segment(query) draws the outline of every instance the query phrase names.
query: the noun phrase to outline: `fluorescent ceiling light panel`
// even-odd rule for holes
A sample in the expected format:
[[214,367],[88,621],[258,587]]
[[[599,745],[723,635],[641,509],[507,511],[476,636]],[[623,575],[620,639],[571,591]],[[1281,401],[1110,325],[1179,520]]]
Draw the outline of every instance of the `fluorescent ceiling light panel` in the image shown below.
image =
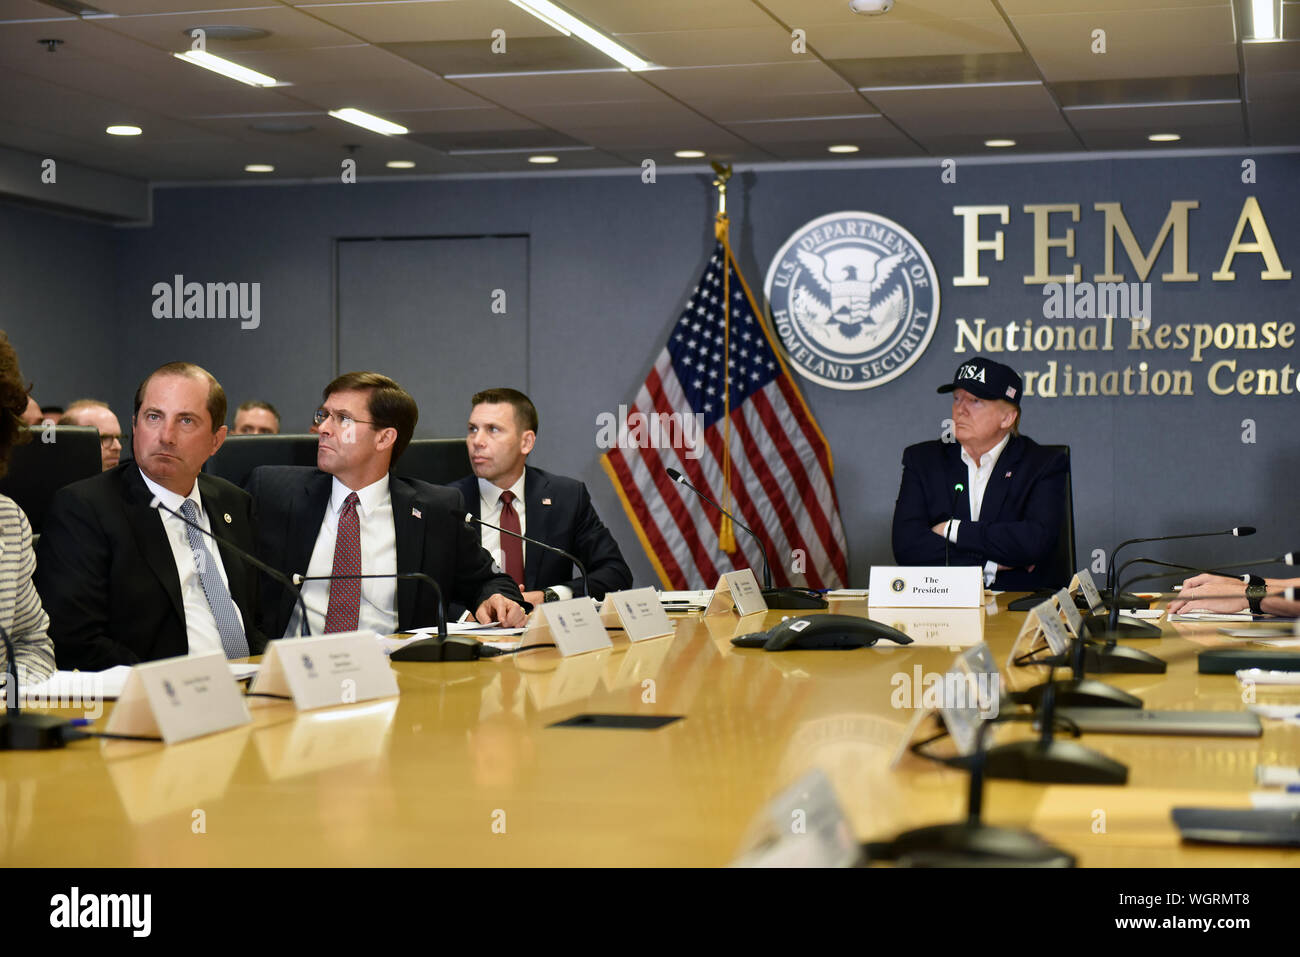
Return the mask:
[[190,50],[184,53],[172,53],[175,57],[251,86],[260,87],[276,86],[278,81],[271,77],[216,56],[205,51]]
[[1252,24],[1253,38],[1257,40],[1268,40],[1277,39],[1277,29],[1274,8],[1274,0],[1252,0]]
[[576,36],[632,71],[641,71],[649,68],[650,64],[619,44],[548,0],[510,0],[513,4],[531,14],[567,36]]
[[344,108],[329,111],[329,115],[336,118],[384,135],[405,134],[409,132],[408,128],[353,108]]

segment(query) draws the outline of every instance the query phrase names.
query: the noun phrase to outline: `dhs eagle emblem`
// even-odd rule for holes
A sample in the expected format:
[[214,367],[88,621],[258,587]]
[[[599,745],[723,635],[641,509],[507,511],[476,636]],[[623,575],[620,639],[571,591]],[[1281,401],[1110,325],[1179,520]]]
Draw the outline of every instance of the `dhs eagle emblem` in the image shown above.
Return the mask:
[[825,215],[804,225],[790,236],[771,263],[764,285],[774,325],[795,368],[807,379],[838,389],[869,389],[894,379],[912,365],[929,344],[938,322],[939,288],[934,267],[923,246],[899,224],[873,213],[845,211]]

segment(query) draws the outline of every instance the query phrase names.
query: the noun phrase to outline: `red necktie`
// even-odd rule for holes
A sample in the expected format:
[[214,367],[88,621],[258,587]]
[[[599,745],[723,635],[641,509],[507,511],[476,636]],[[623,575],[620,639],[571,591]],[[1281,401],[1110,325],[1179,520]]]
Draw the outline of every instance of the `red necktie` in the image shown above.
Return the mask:
[[[519,538],[503,534],[500,539],[506,574],[522,588],[524,577],[523,544]],[[500,496],[502,510],[500,525],[503,530],[519,534],[521,530],[519,518],[512,505],[515,495],[510,491],[503,491]]]
[[[362,574],[358,517],[356,511],[359,496],[353,491],[346,498],[338,519],[336,541],[332,575],[357,575]],[[361,586],[361,581],[356,579],[331,581],[329,592],[329,602],[325,622],[325,634],[357,631]]]

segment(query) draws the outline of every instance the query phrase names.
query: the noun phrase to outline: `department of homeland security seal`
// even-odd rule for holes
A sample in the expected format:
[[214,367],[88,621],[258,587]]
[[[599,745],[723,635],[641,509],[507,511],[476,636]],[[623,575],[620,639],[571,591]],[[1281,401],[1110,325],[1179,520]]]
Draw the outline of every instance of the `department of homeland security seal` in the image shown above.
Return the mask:
[[765,281],[765,290],[775,327],[795,368],[806,378],[834,389],[869,389],[892,380],[910,367],[928,346],[938,322],[940,292],[935,269],[923,246],[902,226],[875,213],[844,211],[820,216],[793,233],[774,257]]

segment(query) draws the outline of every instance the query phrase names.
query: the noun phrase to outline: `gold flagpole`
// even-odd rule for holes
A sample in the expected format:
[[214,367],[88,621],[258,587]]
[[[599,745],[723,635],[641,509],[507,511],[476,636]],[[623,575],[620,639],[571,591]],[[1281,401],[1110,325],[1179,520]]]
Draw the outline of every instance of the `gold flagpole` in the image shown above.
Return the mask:
[[[715,221],[715,236],[724,246],[723,274],[724,296],[724,375],[723,480],[722,499],[723,509],[730,510],[731,465],[730,446],[730,303],[731,299],[729,285],[731,254],[729,244],[729,221],[726,209],[726,194],[728,181],[732,174],[732,166],[712,162],[712,166],[716,174],[712,184],[718,191],[718,211]],[[724,512],[719,523],[719,547],[728,554],[736,550],[736,544],[731,520]]]

